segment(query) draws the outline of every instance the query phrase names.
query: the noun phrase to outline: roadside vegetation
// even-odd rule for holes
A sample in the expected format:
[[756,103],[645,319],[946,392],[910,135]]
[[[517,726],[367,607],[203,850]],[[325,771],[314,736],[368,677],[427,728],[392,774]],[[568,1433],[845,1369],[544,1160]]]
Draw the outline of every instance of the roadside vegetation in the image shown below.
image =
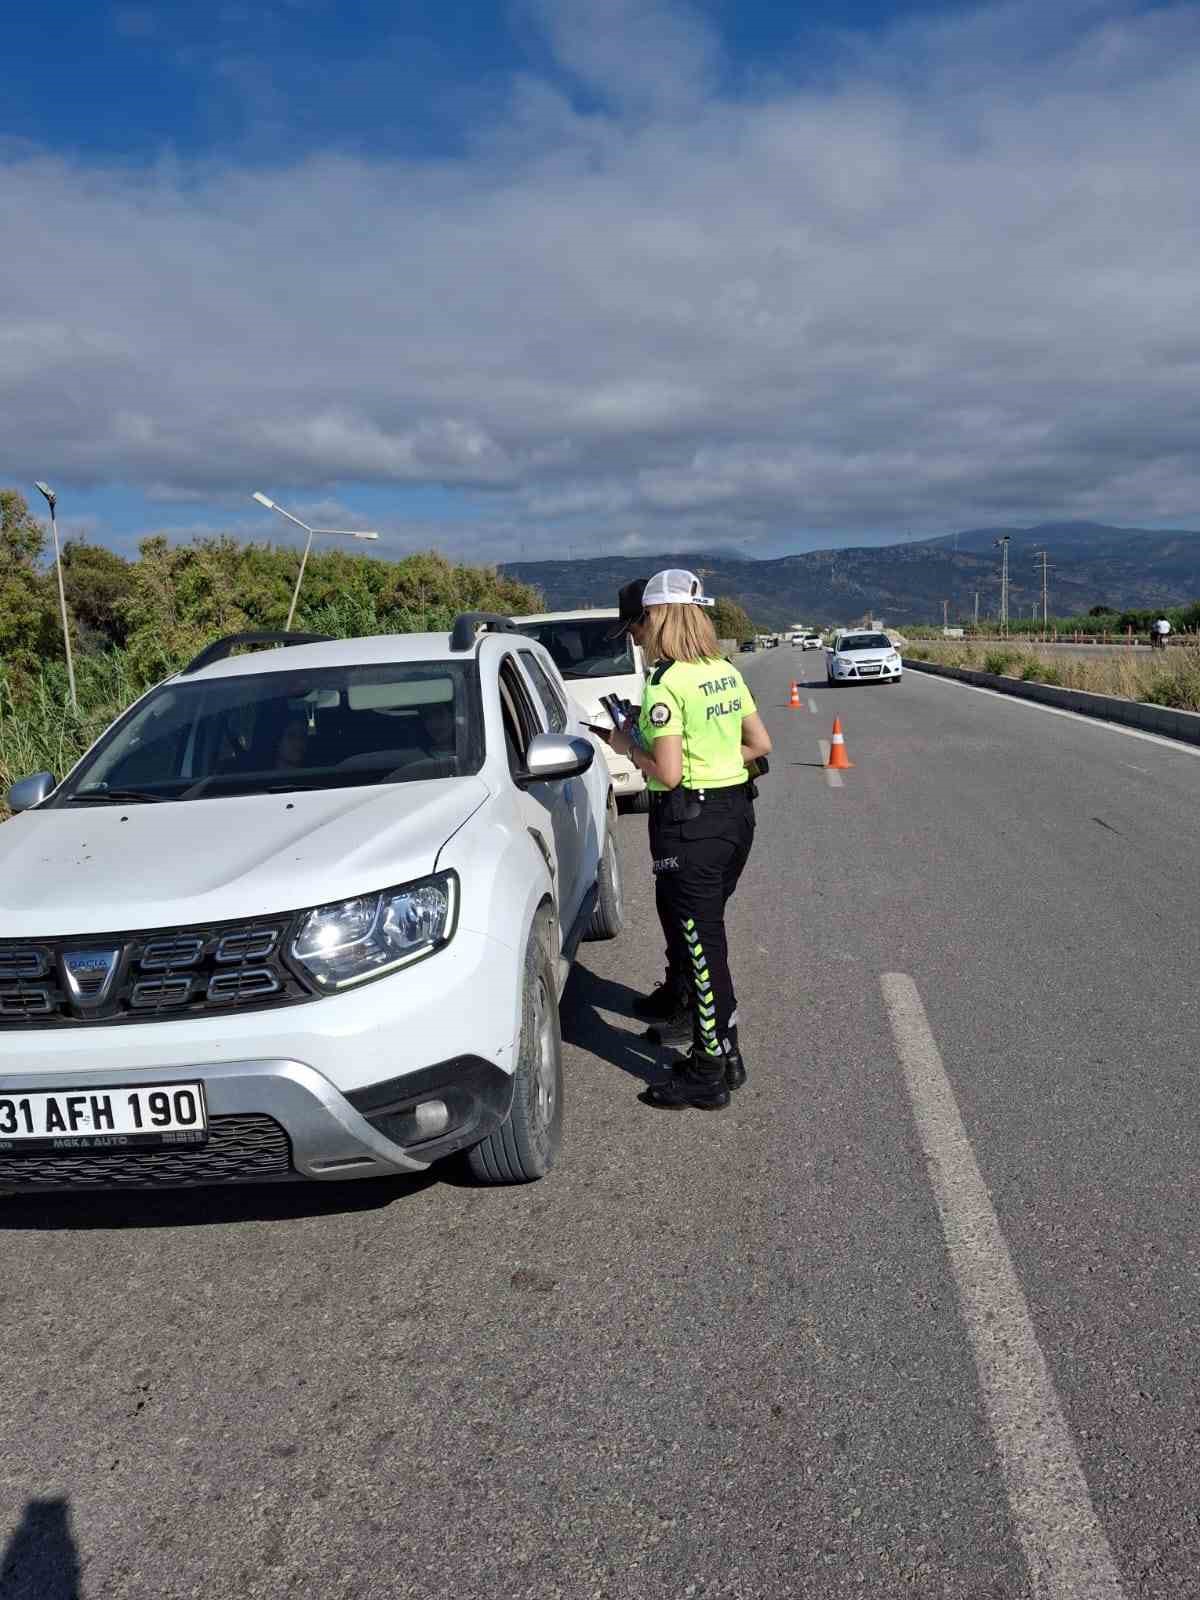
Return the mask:
[[1181,644],[1151,655],[1133,652],[1086,658],[1027,644],[919,640],[905,646],[905,658],[964,668],[1184,710],[1200,711],[1200,644]]
[[[1009,619],[1008,637],[1034,641],[1048,638],[1068,642],[1122,642],[1131,637],[1145,641],[1152,621],[1164,616],[1171,622],[1174,634],[1200,636],[1200,600],[1184,606],[1116,611],[1108,606],[1098,605],[1085,614],[1050,618],[1044,624],[1041,618]],[[994,638],[999,630],[995,618],[981,618],[978,625],[969,622],[962,625],[965,638]],[[905,630],[910,637],[924,640],[943,639],[942,627],[916,623]]]
[[[296,549],[218,537],[172,546],[163,536],[143,540],[136,561],[76,540],[63,545],[64,584],[72,628],[79,711],[70,708],[55,577],[47,558],[48,535],[18,492],[0,490],[0,818],[5,790],[17,778],[42,769],[61,776],[126,705],[217,637],[242,630],[283,629],[300,559]],[[539,591],[488,568],[457,564],[429,551],[393,562],[317,549],[309,558],[294,629],[343,636],[444,629],[464,609],[517,613],[541,608]]]

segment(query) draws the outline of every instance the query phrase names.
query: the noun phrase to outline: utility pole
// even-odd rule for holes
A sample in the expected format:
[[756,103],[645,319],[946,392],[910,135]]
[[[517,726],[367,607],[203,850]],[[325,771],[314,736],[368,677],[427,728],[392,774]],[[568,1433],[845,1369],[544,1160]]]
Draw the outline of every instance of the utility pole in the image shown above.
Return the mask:
[[974,627],[978,630],[979,616],[979,592],[975,590],[974,599]]
[[1009,616],[1008,607],[1008,592],[1009,588],[1008,567],[1009,544],[1010,536],[1004,535],[993,542],[1000,547],[1002,553],[1000,611],[999,624],[1002,636],[1007,636]]
[[1048,567],[1048,551],[1044,549],[1035,552],[1035,559],[1041,567],[1042,609],[1043,632],[1048,631],[1048,571],[1053,570]]
[[48,503],[52,529],[58,592],[69,688],[69,699],[72,710],[78,712],[78,707],[68,614],[66,605],[60,546],[57,532],[56,515],[56,494],[44,481],[37,481],[36,486]]
[[944,630],[948,628],[948,600],[944,599],[942,603],[943,607],[943,626]]

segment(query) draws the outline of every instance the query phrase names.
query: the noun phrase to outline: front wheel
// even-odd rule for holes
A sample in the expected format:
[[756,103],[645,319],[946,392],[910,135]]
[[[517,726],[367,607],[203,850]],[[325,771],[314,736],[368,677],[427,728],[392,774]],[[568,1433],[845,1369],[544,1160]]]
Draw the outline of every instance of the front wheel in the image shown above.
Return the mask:
[[521,1037],[514,1077],[512,1104],[506,1121],[487,1138],[466,1153],[471,1176],[487,1184],[513,1184],[539,1180],[551,1169],[561,1147],[563,1086],[561,1038],[556,985],[552,962],[545,944],[542,924],[536,923],[529,936],[524,961]]
[[623,889],[619,856],[610,814],[604,850],[601,856],[597,878],[597,898],[587,932],[588,940],[614,939],[624,927]]
[[630,813],[647,813],[650,808],[650,792],[648,788],[643,789],[627,797],[625,802],[627,809]]

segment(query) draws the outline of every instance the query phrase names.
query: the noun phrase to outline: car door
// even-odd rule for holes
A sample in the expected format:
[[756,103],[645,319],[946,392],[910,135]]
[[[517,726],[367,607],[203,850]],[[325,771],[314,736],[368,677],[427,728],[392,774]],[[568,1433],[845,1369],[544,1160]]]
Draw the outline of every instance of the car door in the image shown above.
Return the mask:
[[[579,779],[537,782],[518,789],[520,804],[528,828],[546,856],[554,881],[563,936],[569,932],[583,896],[580,885],[581,849],[575,814]],[[515,759],[523,769],[529,743],[538,733],[550,731],[513,653],[507,651],[500,662],[498,682],[511,763]]]
[[[585,736],[576,707],[571,706],[566,688],[548,656],[528,647],[518,652],[521,665],[545,716],[549,729],[556,733],[578,736]],[[600,839],[594,816],[595,798],[594,784],[582,776],[563,785],[573,822],[573,840],[576,853],[576,875],[579,902],[596,878],[599,866]]]

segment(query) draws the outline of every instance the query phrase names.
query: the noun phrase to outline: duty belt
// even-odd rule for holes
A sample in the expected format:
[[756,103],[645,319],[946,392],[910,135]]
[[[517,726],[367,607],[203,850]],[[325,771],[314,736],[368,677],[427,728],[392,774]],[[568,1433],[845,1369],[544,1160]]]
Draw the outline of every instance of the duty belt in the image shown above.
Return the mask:
[[735,801],[753,798],[755,792],[751,783],[746,782],[717,788],[703,789],[679,785],[675,789],[666,791],[650,791],[650,805],[657,809],[670,805],[673,796],[679,797],[675,802],[675,806],[688,805],[714,806],[729,805]]

